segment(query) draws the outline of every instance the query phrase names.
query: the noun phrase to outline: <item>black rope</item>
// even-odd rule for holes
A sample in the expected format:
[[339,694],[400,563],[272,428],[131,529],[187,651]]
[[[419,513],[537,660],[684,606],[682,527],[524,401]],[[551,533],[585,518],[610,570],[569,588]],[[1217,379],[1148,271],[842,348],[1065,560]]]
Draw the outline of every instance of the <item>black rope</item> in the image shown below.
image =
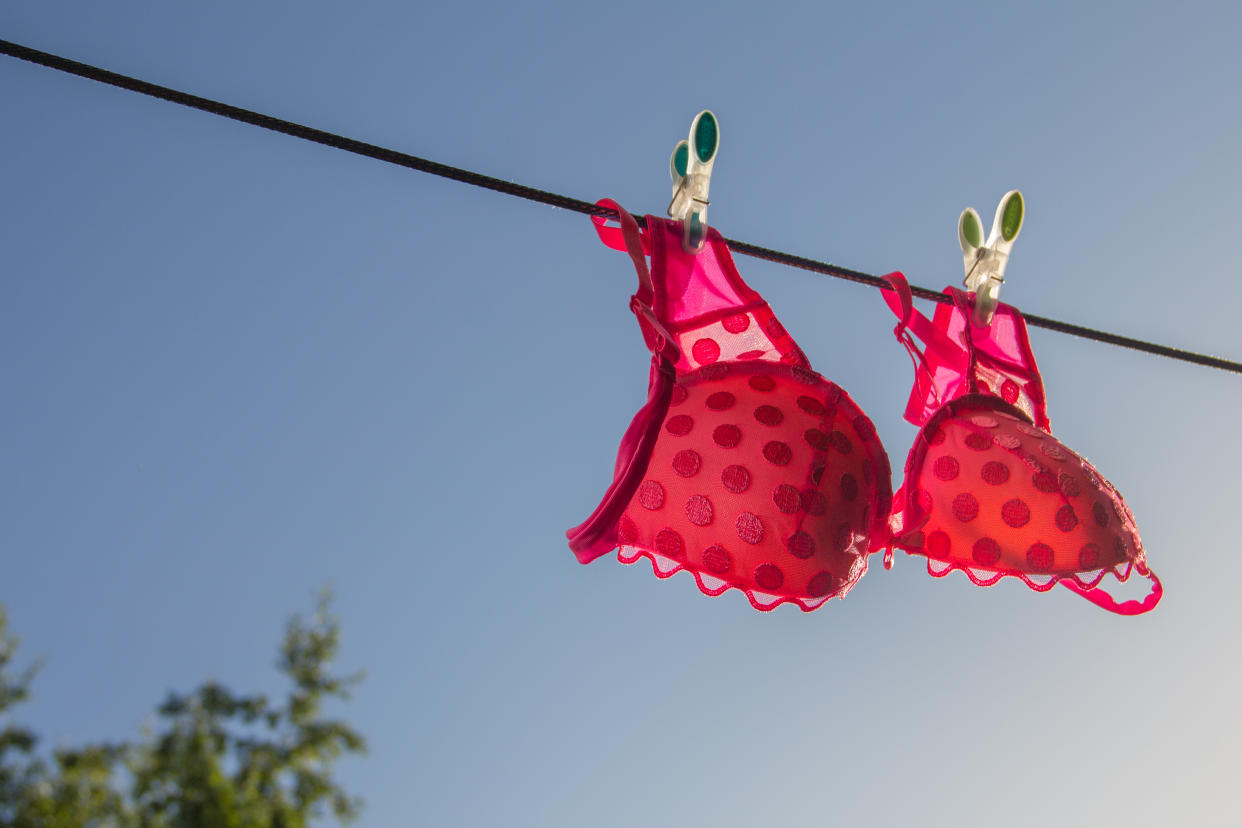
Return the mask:
[[[0,39],[0,53],[57,70],[363,156],[533,201],[589,215],[616,217],[615,212],[586,201],[458,168],[158,85]],[[1153,343],[1031,314],[1024,314],[1026,321],[1033,326],[1186,362],[1242,374],[1242,363]],[[884,287],[886,283],[877,276],[731,239],[725,239],[734,252],[874,287]],[[912,285],[911,290],[916,297],[942,303],[950,301],[943,293]]]

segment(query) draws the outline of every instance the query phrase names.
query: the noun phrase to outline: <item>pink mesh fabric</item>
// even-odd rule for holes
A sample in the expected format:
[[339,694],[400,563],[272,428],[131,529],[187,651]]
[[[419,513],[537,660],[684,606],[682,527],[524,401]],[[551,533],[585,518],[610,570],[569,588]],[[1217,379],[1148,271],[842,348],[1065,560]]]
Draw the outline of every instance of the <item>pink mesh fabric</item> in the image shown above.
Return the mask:
[[[1004,304],[998,304],[991,326],[982,327],[971,324],[974,297],[952,288],[945,290],[954,300],[952,304],[938,304],[931,322],[914,310],[909,289],[901,273],[885,277],[894,288],[883,292],[885,300],[900,322],[894,332],[916,361],[916,378],[905,416],[913,424],[922,425],[946,402],[969,393],[983,393],[997,396],[1021,410],[1028,419],[1043,428],[1049,428],[1042,381],[1031,351],[1024,321],[1016,309]],[[918,349],[911,332],[924,342],[925,350]]]
[[648,400],[623,437],[611,488],[590,519],[567,533],[572,549],[584,564],[616,548],[624,564],[647,558],[660,578],[688,569],[703,592],[715,596],[731,588],[741,589],[758,610],[790,602],[809,612],[834,596],[843,596],[865,572],[868,555],[883,545],[892,496],[889,463],[870,421],[844,391],[812,370],[803,354],[760,296],[741,280],[721,236],[712,229],[702,252],[694,256],[681,250],[681,225],[648,215],[645,234],[614,202],[601,202],[621,212],[620,230],[595,221],[602,240],[613,249],[628,250],[638,271],[640,288],[631,302],[654,358]]
[[[973,295],[949,288],[954,303],[939,305],[932,323],[912,308],[908,287],[902,274],[892,274],[884,297],[900,320],[895,332],[916,359],[916,380],[906,418],[922,428],[907,459],[904,484],[897,494],[891,524],[895,546],[928,558],[930,573],[939,577],[959,568],[977,585],[992,585],[1005,576],[1015,576],[1040,592],[1059,582],[1104,608],[1123,614],[1137,614],[1152,609],[1163,595],[1158,579],[1148,569],[1134,518],[1120,494],[1094,467],[1051,435],[1045,408],[1042,382],[1029,347],[1023,318],[1014,308],[999,304],[992,326],[973,325]],[[1117,603],[1100,584],[1107,573],[1124,582],[1135,570],[1152,582],[1145,600]],[[911,330],[927,345],[920,352],[910,335]]]

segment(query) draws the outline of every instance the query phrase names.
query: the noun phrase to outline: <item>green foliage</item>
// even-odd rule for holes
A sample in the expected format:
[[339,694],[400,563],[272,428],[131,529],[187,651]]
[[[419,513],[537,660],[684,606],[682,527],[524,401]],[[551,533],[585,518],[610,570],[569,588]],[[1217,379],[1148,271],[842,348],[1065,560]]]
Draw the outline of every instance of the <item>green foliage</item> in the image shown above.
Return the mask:
[[136,742],[54,751],[51,764],[37,753],[37,736],[9,721],[11,708],[27,699],[37,665],[15,674],[12,668],[18,641],[7,634],[7,617],[0,606],[0,825],[16,828],[303,828],[330,815],[343,823],[353,820],[361,806],[332,779],[333,764],[344,754],[365,752],[365,740],[344,722],[324,717],[322,703],[331,698],[347,699],[362,675],[338,676],[329,671],[339,645],[340,623],[329,611],[330,596],[324,592],[312,619],[290,618],[280,650],[279,667],[292,686],[283,703],[274,706],[264,695],[238,696],[220,683],[208,682],[189,695],[172,694],[158,709],[158,728]]

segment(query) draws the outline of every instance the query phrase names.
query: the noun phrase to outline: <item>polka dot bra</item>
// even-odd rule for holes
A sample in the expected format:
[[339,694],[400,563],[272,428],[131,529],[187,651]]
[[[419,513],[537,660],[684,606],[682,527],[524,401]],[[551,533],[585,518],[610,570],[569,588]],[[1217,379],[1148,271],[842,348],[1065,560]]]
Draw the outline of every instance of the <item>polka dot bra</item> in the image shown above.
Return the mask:
[[[631,256],[640,282],[631,304],[653,358],[647,400],[622,438],[612,484],[590,519],[568,532],[570,547],[584,564],[615,549],[624,564],[647,558],[662,579],[686,569],[709,596],[740,589],[760,611],[790,602],[807,612],[846,594],[866,571],[869,555],[885,549],[885,565],[891,565],[893,548],[927,558],[929,573],[940,578],[956,570],[983,587],[1014,576],[1039,592],[1060,584],[1107,610],[1126,615],[1145,613],[1159,604],[1163,588],[1148,564],[1133,516],[1121,495],[1095,467],[1051,435],[1041,379],[1020,312],[1001,303],[987,327],[972,322],[974,296],[952,288],[931,321],[915,310],[904,275],[891,273],[883,297],[900,321],[894,330],[917,366],[905,418],[921,429],[907,457],[903,486],[892,496],[889,462],[871,422],[843,390],[816,373],[760,295],[742,282],[723,239],[714,229],[697,255],[682,251],[680,224],[648,215],[646,233],[613,201],[599,203],[620,213],[620,229],[593,218],[602,242]],[[1151,584],[1142,600],[1118,600],[1103,581],[1126,582],[1135,571]]]
[[809,612],[834,596],[843,596],[866,571],[868,555],[884,547],[892,498],[889,463],[871,422],[843,390],[816,373],[760,295],[743,282],[720,235],[712,229],[701,253],[683,252],[680,224],[648,215],[645,234],[615,202],[601,201],[621,215],[621,228],[608,228],[601,217],[594,222],[606,245],[629,252],[639,275],[639,290],[630,303],[653,357],[647,404],[637,414],[623,438],[611,487],[590,519],[567,533],[573,551],[584,564],[617,548],[624,564],[647,558],[660,578],[686,569],[706,595],[739,588],[760,611],[790,602]]
[[[895,332],[916,360],[916,380],[905,417],[922,428],[906,460],[904,484],[896,495],[892,523],[895,547],[928,558],[929,573],[938,577],[961,569],[973,583],[988,586],[1009,575],[1042,592],[1060,583],[1107,610],[1128,615],[1148,612],[1161,600],[1162,585],[1148,567],[1134,518],[1119,492],[1091,464],[1051,435],[1041,379],[1027,340],[1025,322],[1015,308],[1000,304],[991,326],[973,324],[973,296],[949,287],[952,303],[938,305],[933,322],[912,309],[909,288],[902,274],[891,274],[885,299],[900,321]],[[1118,602],[1101,583],[1107,574],[1122,583],[1136,571],[1151,582],[1145,599]],[[916,346],[911,331],[924,342],[924,350]]]

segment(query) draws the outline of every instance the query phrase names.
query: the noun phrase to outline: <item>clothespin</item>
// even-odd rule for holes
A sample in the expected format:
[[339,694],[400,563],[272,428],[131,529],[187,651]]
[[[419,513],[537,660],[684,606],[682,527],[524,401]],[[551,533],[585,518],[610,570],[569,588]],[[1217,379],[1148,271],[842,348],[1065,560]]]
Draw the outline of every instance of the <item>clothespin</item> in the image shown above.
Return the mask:
[[985,244],[983,240],[981,219],[974,208],[969,207],[959,216],[958,235],[964,259],[965,277],[963,283],[967,290],[976,294],[974,319],[978,325],[990,325],[997,305],[1000,286],[1004,281],[1004,274],[1012,246],[1021,228],[1024,216],[1024,200],[1019,190],[1011,190],[1003,196],[998,206],[990,233]]
[[704,110],[697,115],[691,125],[689,139],[677,143],[670,159],[670,174],[673,185],[672,199],[668,208],[668,216],[684,222],[683,249],[689,253],[696,253],[702,249],[706,233],[710,178],[719,144],[718,123],[712,111]]

